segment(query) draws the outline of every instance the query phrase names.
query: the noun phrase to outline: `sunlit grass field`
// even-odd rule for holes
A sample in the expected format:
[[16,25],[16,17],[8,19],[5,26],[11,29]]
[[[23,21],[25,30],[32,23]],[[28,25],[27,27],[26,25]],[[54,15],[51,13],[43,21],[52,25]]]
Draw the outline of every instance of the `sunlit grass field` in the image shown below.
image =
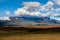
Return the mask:
[[[17,30],[19,29],[17,28],[12,27],[14,28],[8,28],[4,27],[6,28],[2,27],[4,28],[0,28],[0,40],[60,40],[60,30],[57,30],[58,28],[54,30],[56,31],[52,30],[47,30],[49,29],[42,30],[38,30],[37,28],[37,31],[33,31],[35,30],[33,27],[34,30],[30,29],[30,31],[26,30],[29,28],[25,29],[27,28],[18,28],[21,30]],[[53,29],[54,29],[54,28],[53,27]],[[60,28],[59,27],[59,29],[60,29]],[[6,30],[3,30],[4,29]],[[7,31],[7,29],[8,29],[8,30]],[[15,31],[15,29],[16,29],[16,30]],[[23,30],[22,31],[22,29],[23,29]],[[2,30],[2,31],[1,32],[1,30]]]
[[0,33],[0,40],[60,40],[60,33],[21,33],[17,32],[19,33]]

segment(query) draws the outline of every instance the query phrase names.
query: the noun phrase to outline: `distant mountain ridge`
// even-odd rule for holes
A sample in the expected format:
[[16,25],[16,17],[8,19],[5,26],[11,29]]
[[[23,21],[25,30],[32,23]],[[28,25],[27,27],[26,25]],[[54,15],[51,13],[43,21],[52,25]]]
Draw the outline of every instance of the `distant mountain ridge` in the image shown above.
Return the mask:
[[22,16],[20,17],[16,16],[12,16],[14,17],[10,17],[9,16],[10,20],[7,20],[3,21],[5,20],[0,20],[0,26],[23,26],[36,25],[51,25],[60,24],[60,21],[58,21],[54,19],[50,19],[50,17],[43,17],[31,16]]

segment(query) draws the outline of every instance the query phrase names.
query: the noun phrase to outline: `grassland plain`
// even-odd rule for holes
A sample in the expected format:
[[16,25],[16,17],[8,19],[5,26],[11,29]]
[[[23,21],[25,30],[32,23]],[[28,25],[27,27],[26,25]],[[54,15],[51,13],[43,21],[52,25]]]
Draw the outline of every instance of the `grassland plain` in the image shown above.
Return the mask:
[[37,34],[31,33],[0,33],[0,40],[60,40],[60,33],[41,33]]
[[[23,28],[21,29],[21,28],[16,28],[16,27],[15,28],[13,27],[13,28],[8,27],[8,28],[5,27],[0,28],[0,40],[60,40],[60,28],[57,28],[57,29],[53,28],[54,30],[52,30],[50,29],[48,30],[48,29],[46,29],[42,31],[40,30],[39,31],[31,31],[32,29],[30,29],[30,31],[27,30],[29,28]],[[19,29],[19,30],[15,30],[15,29]],[[23,29],[23,31],[21,31]],[[34,28],[33,29],[35,30]],[[7,29],[9,29],[7,30]],[[4,30],[3,29],[4,29]],[[38,29],[37,29],[38,30]],[[57,30],[58,29],[58,30]],[[2,30],[2,31],[1,30]],[[55,30],[55,31],[54,31]]]

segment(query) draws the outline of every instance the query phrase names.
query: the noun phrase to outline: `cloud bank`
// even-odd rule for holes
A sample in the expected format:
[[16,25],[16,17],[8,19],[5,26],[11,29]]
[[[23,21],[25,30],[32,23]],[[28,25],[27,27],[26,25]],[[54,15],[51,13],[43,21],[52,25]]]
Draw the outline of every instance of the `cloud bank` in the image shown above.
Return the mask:
[[8,17],[0,17],[0,20],[10,20],[10,18]]
[[51,16],[58,17],[56,16],[60,17],[60,15],[56,15],[56,14],[60,9],[60,8],[56,7],[58,8],[54,8],[55,4],[59,6],[60,6],[60,0],[53,0],[53,2],[50,0],[50,1],[45,4],[46,5],[41,5],[41,3],[37,2],[24,2],[21,4],[25,5],[21,8],[17,8],[19,9],[15,10],[15,13],[14,11],[15,15],[19,16],[24,15],[28,15],[41,17],[47,17],[53,15]]
[[[56,17],[60,17],[60,0],[50,0],[45,4],[43,5],[39,2],[24,2],[22,3],[23,7],[19,8],[18,9],[14,11],[15,16],[26,16],[24,15],[28,16],[27,15],[31,16],[44,17],[48,17],[52,16]],[[10,11],[6,11],[4,12],[8,15],[10,15]],[[4,18],[0,18],[0,20],[2,19]],[[55,7],[56,7],[56,8],[55,9]],[[7,19],[8,19],[8,18],[7,17]]]
[[[52,2],[48,2],[47,4],[42,6],[41,3],[37,2],[23,2],[24,7],[20,8],[19,7],[16,11],[15,9],[15,13],[14,11],[15,15],[19,16],[24,15],[29,15],[34,16],[38,16],[42,17],[49,16],[53,13],[51,12],[49,12],[53,9],[52,8],[53,3]],[[43,11],[47,12],[45,13],[40,13]],[[49,9],[50,11],[48,11]]]

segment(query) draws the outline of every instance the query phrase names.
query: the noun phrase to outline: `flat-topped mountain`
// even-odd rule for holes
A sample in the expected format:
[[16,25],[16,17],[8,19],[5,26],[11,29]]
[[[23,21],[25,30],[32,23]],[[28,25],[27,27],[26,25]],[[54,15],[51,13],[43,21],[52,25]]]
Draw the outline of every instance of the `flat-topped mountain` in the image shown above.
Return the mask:
[[18,16],[20,17],[16,16],[12,16],[14,17],[10,17],[9,16],[10,20],[0,20],[0,26],[29,26],[38,25],[36,26],[45,25],[59,25],[60,23],[60,21],[54,19],[50,19],[50,17],[43,17],[31,16]]

